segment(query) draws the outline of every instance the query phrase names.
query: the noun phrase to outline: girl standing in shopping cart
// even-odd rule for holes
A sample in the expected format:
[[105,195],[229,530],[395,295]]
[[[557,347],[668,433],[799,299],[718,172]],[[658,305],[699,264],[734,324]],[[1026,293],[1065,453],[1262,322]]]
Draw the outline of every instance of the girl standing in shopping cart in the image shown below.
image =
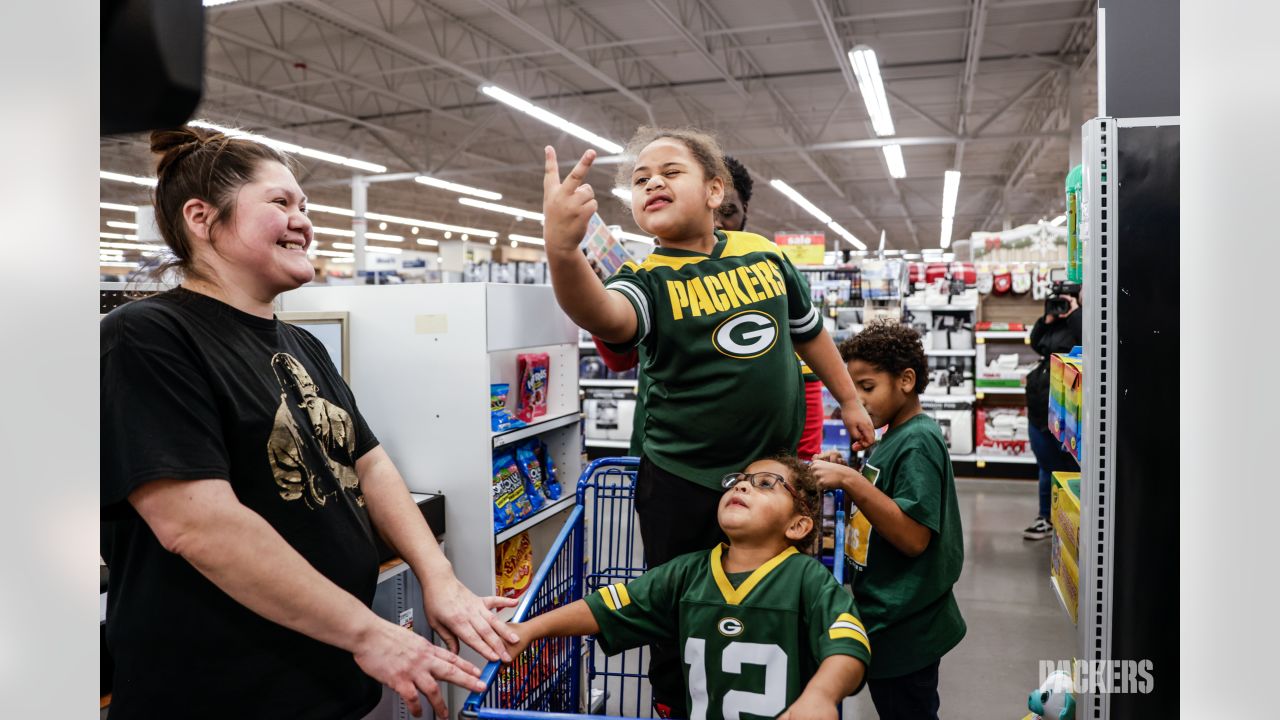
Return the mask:
[[[552,282],[559,304],[576,324],[619,349],[638,348],[642,372],[648,377],[643,450],[637,478],[636,507],[648,567],[655,567],[683,553],[712,548],[725,538],[715,520],[722,476],[740,469],[741,458],[794,452],[804,423],[804,399],[797,352],[841,404],[842,417],[858,450],[874,442],[873,428],[834,345],[796,270],[772,242],[756,234],[715,230],[714,213],[723,201],[728,172],[715,139],[696,131],[642,128],[630,143],[618,175],[619,184],[630,187],[632,216],[643,231],[657,237],[660,245],[641,263],[628,263],[602,286],[578,247],[597,204],[593,188],[584,182],[596,154],[589,149],[562,182],[553,148],[547,146],[544,185],[545,242]],[[677,717],[687,717],[681,663],[675,649],[655,645],[649,672],[658,711]]]

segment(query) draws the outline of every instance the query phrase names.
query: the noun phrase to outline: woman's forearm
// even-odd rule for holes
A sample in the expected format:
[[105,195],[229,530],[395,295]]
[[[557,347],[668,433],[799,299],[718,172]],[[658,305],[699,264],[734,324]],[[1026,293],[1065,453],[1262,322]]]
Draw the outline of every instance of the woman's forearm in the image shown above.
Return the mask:
[[237,500],[229,484],[220,480],[154,481],[134,491],[129,498],[167,549],[181,556],[231,598],[266,619],[333,646],[356,652],[362,640],[384,622],[354,596],[336,585],[307,562],[266,520]]

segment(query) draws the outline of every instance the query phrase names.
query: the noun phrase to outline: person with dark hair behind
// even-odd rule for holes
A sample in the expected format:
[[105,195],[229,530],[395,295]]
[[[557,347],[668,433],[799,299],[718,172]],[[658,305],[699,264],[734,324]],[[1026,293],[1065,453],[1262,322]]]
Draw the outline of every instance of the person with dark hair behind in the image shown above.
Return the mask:
[[951,463],[946,443],[935,421],[922,411],[919,397],[928,384],[927,360],[917,331],[895,321],[876,321],[839,347],[860,398],[875,425],[889,427],[860,471],[835,462],[813,461],[812,470],[824,489],[843,489],[852,506],[846,531],[846,554],[856,571],[850,580],[876,655],[867,677],[872,699],[881,720],[936,720],[940,704],[937,690],[940,659],[963,639],[967,629],[952,591],[963,566],[963,537]]
[[[381,701],[383,683],[399,694],[415,717],[421,714],[421,691],[439,716],[448,717],[439,682],[481,691],[478,668],[455,655],[460,640],[491,660],[507,659],[504,642],[514,638],[491,610],[516,604],[513,599],[477,597],[458,581],[392,461],[357,408],[356,400],[321,343],[306,331],[274,318],[276,296],[312,280],[315,271],[306,252],[314,237],[305,197],[284,154],[263,144],[190,126],[151,133],[151,150],[159,156],[154,202],[158,228],[174,257],[156,271],[178,270],[183,278],[179,288],[120,306],[101,321],[101,513],[104,557],[110,569],[105,638],[114,663],[112,720],[180,716],[186,718],[276,717],[361,719]],[[422,583],[427,620],[454,653],[371,611],[379,571],[377,535],[402,557]]]
[[1037,460],[1038,472],[1039,509],[1037,519],[1022,532],[1025,540],[1040,540],[1050,537],[1054,532],[1050,519],[1050,500],[1052,485],[1052,473],[1062,471],[1078,471],[1080,466],[1048,429],[1049,373],[1050,355],[1057,353],[1068,353],[1074,347],[1082,344],[1082,323],[1078,300],[1074,295],[1067,294],[1068,310],[1060,315],[1049,313],[1037,319],[1030,335],[1030,343],[1041,357],[1040,363],[1027,375],[1026,392],[1028,431],[1031,448]]

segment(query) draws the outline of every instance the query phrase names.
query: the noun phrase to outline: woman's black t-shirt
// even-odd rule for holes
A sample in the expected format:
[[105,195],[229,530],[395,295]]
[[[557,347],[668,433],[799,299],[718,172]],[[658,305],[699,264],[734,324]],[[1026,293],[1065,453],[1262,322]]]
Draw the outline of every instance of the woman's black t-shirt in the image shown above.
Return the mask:
[[167,551],[126,499],[131,491],[152,480],[225,479],[241,503],[260,515],[319,572],[370,606],[379,569],[374,535],[355,471],[356,460],[379,444],[359,412],[352,394],[316,337],[294,326],[244,313],[213,298],[180,288],[122,306],[101,321],[101,498],[103,553],[110,569],[106,632],[115,667],[111,713],[113,720],[141,717],[223,717],[359,718],[373,708],[380,698],[380,685],[359,670],[351,654],[270,622],[233,600],[181,557]]

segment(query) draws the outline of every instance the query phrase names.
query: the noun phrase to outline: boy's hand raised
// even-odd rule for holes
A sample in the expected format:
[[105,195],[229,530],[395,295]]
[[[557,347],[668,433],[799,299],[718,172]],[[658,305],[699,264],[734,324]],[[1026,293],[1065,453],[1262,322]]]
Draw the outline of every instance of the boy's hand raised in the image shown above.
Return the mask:
[[824,490],[844,490],[848,493],[852,485],[857,479],[862,477],[860,473],[846,465],[815,459],[810,464],[810,468],[820,487]]
[[548,145],[545,149],[544,198],[543,210],[544,218],[544,239],[548,252],[577,252],[578,246],[585,234],[588,223],[598,206],[592,187],[584,181],[597,152],[588,149],[562,182],[559,174],[555,149]]

